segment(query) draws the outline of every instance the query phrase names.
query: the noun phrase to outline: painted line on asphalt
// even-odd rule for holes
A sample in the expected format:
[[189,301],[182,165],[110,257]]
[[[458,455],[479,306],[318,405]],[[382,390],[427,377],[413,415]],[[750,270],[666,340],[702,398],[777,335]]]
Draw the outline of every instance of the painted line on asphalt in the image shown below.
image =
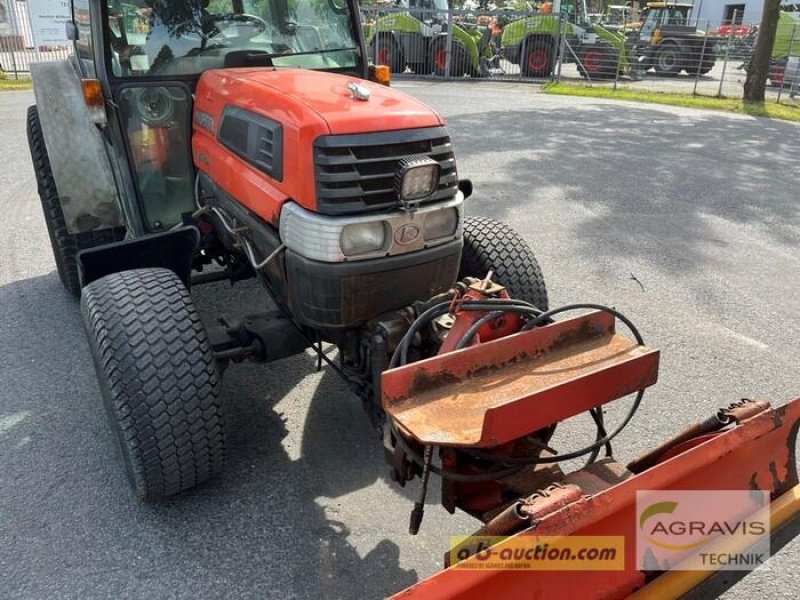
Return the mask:
[[721,325],[714,324],[716,328],[729,337],[733,338],[745,344],[760,350],[765,350],[769,348],[768,345]]

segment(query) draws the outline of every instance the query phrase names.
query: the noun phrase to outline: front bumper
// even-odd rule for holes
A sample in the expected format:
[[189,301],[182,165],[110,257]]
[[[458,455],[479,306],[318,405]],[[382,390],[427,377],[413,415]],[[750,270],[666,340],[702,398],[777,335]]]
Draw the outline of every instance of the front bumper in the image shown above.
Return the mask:
[[355,326],[390,310],[399,309],[416,301],[426,300],[451,288],[456,282],[459,269],[463,240],[459,238],[431,248],[405,254],[355,262],[331,263],[310,260],[289,249],[286,253],[285,261],[290,309],[298,321],[313,328],[347,328]]

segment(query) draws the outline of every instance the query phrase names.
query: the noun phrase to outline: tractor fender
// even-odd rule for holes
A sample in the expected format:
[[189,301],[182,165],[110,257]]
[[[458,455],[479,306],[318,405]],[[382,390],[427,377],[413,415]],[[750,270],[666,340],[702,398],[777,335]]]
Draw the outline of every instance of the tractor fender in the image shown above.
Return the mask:
[[81,81],[69,60],[31,64],[31,69],[34,91],[46,149],[68,232],[74,234],[124,225],[119,203],[118,193],[103,139],[99,129],[91,122],[84,100]]
[[165,268],[175,273],[188,288],[193,262],[200,240],[200,234],[196,227],[189,225],[154,234],[129,239],[81,251],[77,256],[81,287],[85,287],[94,281],[111,274],[129,270],[145,268]]

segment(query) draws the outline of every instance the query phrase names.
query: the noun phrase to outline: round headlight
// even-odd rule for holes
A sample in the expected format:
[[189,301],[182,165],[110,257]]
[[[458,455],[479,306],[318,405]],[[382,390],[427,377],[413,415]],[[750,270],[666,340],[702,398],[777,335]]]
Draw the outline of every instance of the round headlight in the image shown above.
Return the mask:
[[164,126],[172,119],[175,111],[174,106],[174,101],[168,90],[162,87],[145,87],[137,91],[137,100],[135,105],[139,118],[145,123],[151,126]]
[[369,253],[376,252],[384,248],[386,244],[386,227],[383,221],[378,222],[360,223],[346,225],[342,230],[340,236],[340,245],[342,253],[346,256],[354,256]]

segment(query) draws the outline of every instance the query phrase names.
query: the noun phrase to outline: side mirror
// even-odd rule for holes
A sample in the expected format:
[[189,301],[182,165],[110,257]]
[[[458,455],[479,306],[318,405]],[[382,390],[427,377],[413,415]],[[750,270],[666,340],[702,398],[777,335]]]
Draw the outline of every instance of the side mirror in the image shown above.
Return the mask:
[[457,184],[459,191],[461,191],[465,199],[469,198],[473,192],[473,185],[471,180],[467,179],[460,179]]
[[73,41],[79,41],[79,34],[77,24],[73,21],[65,21],[66,36],[68,40]]

